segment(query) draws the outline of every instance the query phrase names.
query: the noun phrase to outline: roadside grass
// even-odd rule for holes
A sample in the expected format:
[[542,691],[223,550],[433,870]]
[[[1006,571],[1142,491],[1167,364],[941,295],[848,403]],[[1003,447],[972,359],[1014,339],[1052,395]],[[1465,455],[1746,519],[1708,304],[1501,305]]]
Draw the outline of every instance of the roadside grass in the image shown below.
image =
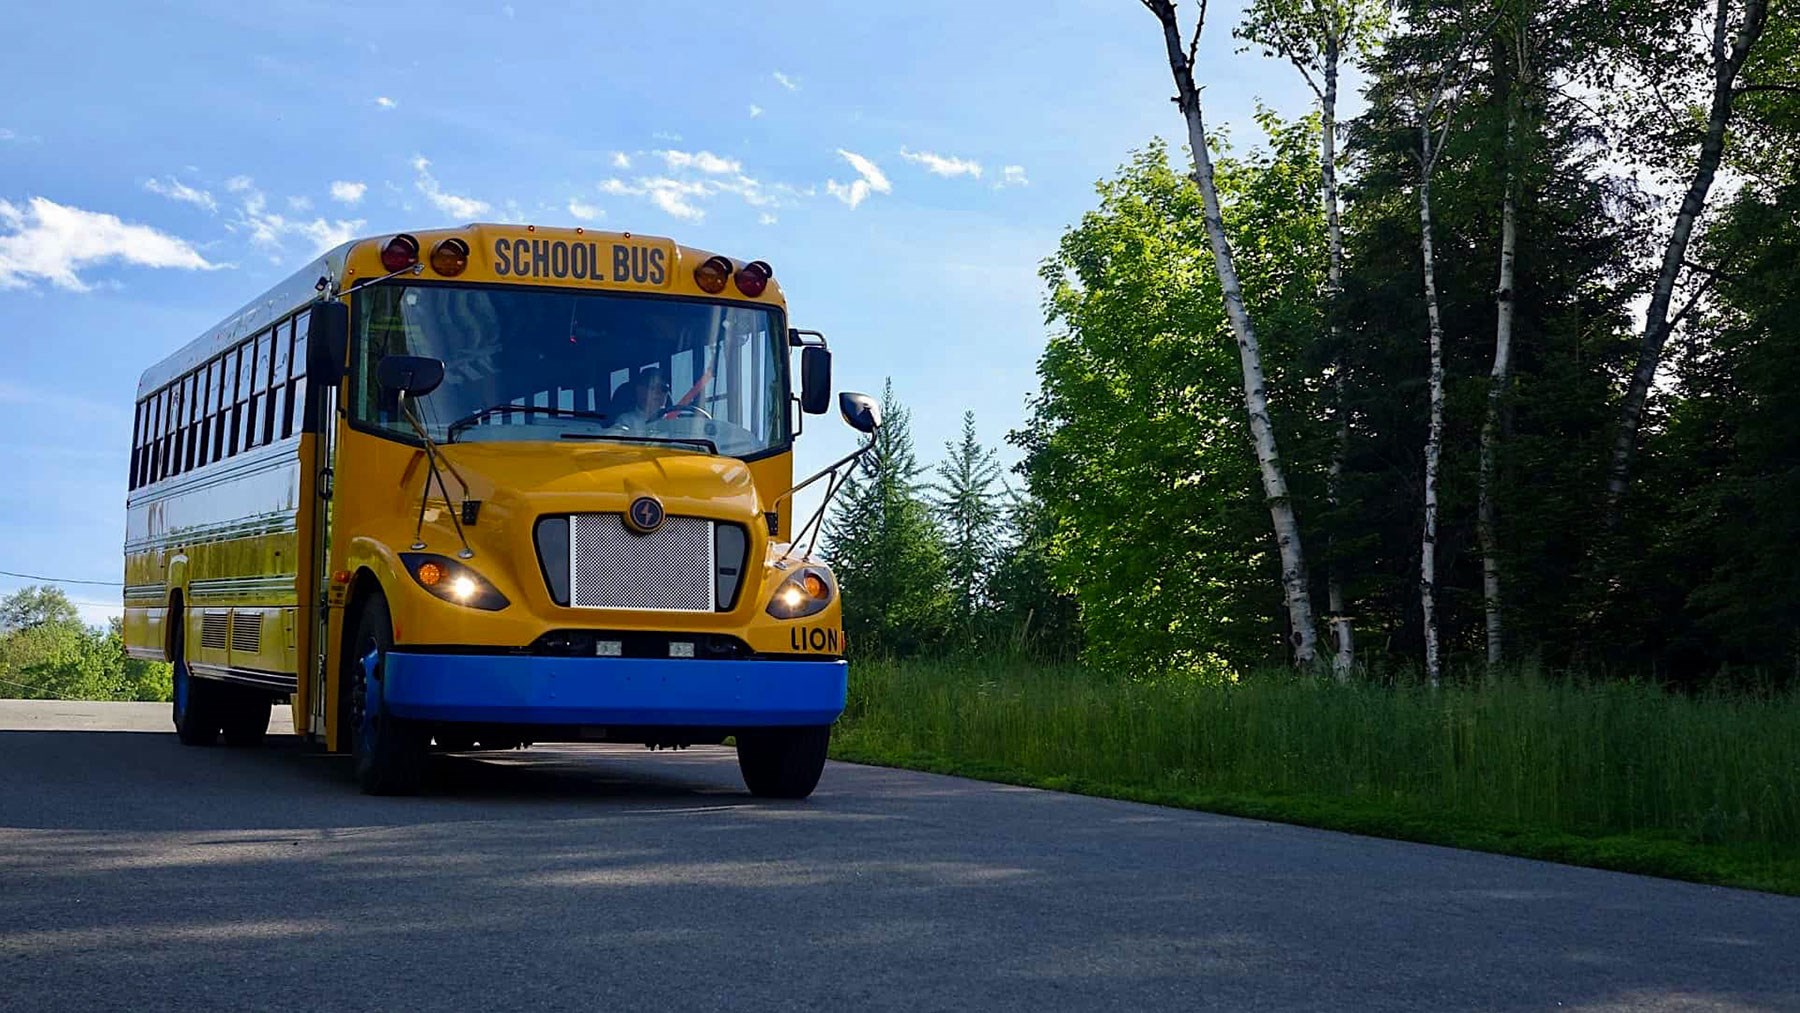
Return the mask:
[[1238,681],[1177,676],[1129,680],[1068,666],[1000,658],[993,661],[864,661],[852,665],[849,704],[831,748],[837,758],[1689,880],[1800,895],[1800,693],[1744,690],[1686,697],[1643,683],[1551,679],[1527,673],[1441,688],[1361,682],[1347,686],[1287,672],[1257,672]]

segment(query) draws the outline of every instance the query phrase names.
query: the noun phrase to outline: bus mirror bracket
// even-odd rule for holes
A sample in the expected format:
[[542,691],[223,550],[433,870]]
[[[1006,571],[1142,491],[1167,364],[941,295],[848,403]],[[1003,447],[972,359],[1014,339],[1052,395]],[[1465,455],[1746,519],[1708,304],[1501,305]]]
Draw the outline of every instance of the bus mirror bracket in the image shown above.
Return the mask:
[[[848,481],[861,459],[875,451],[877,446],[876,432],[880,425],[878,404],[866,394],[846,392],[839,397],[846,420],[854,427],[870,436],[868,442],[802,481],[776,499],[777,506],[782,500],[790,500],[796,493],[822,479],[828,479],[825,493],[815,513],[797,530],[782,559],[789,559],[802,540],[807,541],[806,554],[811,555],[821,534],[824,517],[832,501]],[[859,409],[858,417],[852,418],[852,407]],[[878,454],[874,459],[874,465],[878,470],[880,461]]]
[[308,319],[308,355],[307,370],[314,382],[327,386],[335,386],[345,375],[348,352],[349,310],[347,305],[335,299],[325,299],[314,305]]

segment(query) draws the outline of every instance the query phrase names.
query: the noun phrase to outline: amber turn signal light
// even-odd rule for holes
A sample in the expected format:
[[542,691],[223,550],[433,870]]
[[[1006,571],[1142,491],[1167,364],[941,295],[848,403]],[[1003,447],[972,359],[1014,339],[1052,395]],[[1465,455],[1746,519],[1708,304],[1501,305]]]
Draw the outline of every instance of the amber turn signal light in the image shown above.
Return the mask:
[[460,238],[452,237],[441,241],[434,246],[430,259],[432,269],[438,274],[449,277],[460,275],[467,268],[470,251],[468,244]]
[[714,256],[694,269],[695,284],[702,290],[710,294],[716,294],[723,291],[732,272],[732,262],[721,256]]

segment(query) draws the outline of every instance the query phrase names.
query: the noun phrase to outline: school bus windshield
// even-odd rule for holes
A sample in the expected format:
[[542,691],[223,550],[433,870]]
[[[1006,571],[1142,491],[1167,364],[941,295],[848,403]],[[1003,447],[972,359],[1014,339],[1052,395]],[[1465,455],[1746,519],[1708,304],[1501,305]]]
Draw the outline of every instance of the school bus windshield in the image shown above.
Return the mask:
[[445,363],[445,378],[437,390],[413,400],[414,407],[434,441],[619,439],[697,445],[726,456],[753,457],[782,448],[789,440],[786,334],[776,310],[715,302],[589,292],[389,282],[362,290],[355,295],[351,414],[356,424],[411,439],[415,434],[392,395],[375,382],[377,364],[387,355],[427,356]]

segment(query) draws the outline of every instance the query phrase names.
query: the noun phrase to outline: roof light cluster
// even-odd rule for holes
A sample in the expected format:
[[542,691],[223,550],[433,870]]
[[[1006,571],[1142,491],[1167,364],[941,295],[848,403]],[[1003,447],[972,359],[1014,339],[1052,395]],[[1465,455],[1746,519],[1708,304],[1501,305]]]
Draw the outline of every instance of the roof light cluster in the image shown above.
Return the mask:
[[740,293],[751,298],[759,297],[765,290],[772,277],[772,267],[764,261],[752,261],[740,267],[734,267],[733,262],[722,256],[713,256],[695,268],[694,275],[695,283],[701,290],[710,294],[717,294],[724,291],[728,278],[733,282]]
[[[438,242],[432,249],[429,260],[430,266],[437,274],[447,277],[459,276],[467,267],[471,251],[467,241],[457,237],[449,237]],[[420,261],[420,243],[413,235],[402,233],[391,238],[381,251],[381,263],[388,272],[395,273],[415,267]]]

